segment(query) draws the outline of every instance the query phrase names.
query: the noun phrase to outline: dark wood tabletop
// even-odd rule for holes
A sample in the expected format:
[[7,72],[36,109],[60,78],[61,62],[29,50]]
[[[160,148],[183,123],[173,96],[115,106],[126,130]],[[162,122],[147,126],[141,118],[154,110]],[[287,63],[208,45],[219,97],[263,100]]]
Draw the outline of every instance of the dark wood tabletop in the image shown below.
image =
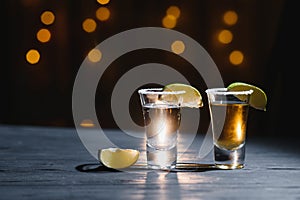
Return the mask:
[[218,170],[210,167],[212,163],[212,153],[201,160],[197,159],[197,153],[203,136],[199,133],[189,149],[179,158],[178,162],[187,163],[191,162],[208,167],[179,168],[172,171],[150,170],[143,166],[145,151],[143,138],[133,140],[128,137],[120,137],[125,134],[119,130],[104,130],[111,140],[125,147],[138,148],[141,152],[141,157],[135,166],[126,170],[113,170],[103,167],[97,159],[87,149],[83,144],[75,128],[24,126],[1,125],[0,130],[0,199],[83,199],[168,199],[281,199],[300,199],[300,169],[299,142],[298,138],[262,137],[252,137],[248,136],[246,145],[246,168],[234,170]]

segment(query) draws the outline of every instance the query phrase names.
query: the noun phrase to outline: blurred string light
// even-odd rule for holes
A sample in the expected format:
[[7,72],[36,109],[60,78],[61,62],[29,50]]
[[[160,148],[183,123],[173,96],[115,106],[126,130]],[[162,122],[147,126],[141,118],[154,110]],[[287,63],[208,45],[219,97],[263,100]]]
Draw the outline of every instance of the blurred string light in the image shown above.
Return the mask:
[[170,5],[166,11],[166,15],[163,17],[162,22],[163,27],[171,29],[175,27],[177,25],[177,21],[180,16],[181,11],[180,10],[177,6],[172,5],[171,7]]
[[219,42],[224,43],[222,44],[227,44],[231,43],[232,39],[233,39],[233,35],[231,31],[227,29],[223,29],[225,30],[221,30],[218,35],[218,38]]
[[225,12],[223,16],[223,20],[225,24],[230,25],[231,25],[231,26],[236,24],[238,20],[238,16],[236,12],[232,10],[229,10]]
[[177,21],[175,17],[171,15],[167,15],[162,19],[162,23],[165,28],[167,28],[171,29],[175,27],[177,23]]
[[[55,16],[53,12],[49,10],[45,10],[40,16],[40,20],[42,23],[42,24],[47,26],[52,25],[55,21]],[[41,28],[37,31],[36,36],[36,38],[39,42],[44,43],[49,42],[51,38],[51,32],[46,28]],[[30,49],[26,54],[26,61],[31,64],[37,64],[40,60],[41,56],[39,51],[35,49]]]
[[[97,0],[98,3],[102,5],[101,7],[98,8],[95,13],[96,19],[98,19],[100,21],[105,21],[109,19],[111,13],[108,7],[103,6],[104,5],[108,4],[111,1],[107,0]],[[82,27],[84,31],[90,33],[95,31],[97,27],[97,24],[95,20],[91,18],[86,18],[82,23]]]
[[[226,25],[231,27],[237,24],[238,18],[238,13],[233,10],[228,10],[223,14],[222,19],[225,24]],[[234,37],[233,38],[233,33],[230,31],[228,27],[219,31],[218,35],[217,33],[217,41],[223,44],[230,44],[232,41]],[[228,58],[230,63],[233,65],[239,65],[243,63],[244,59],[244,54],[239,50],[235,50],[230,53]]]
[[84,20],[82,24],[82,26],[83,30],[89,33],[94,32],[97,26],[97,24],[94,19],[90,18],[88,18]]
[[45,11],[41,14],[40,18],[42,23],[46,25],[50,25],[54,23],[55,18],[55,14],[54,16],[53,12],[49,11]]
[[86,128],[90,128],[95,127],[95,125],[92,120],[88,119],[86,119],[82,120],[82,122],[80,124],[80,126]]
[[97,0],[98,3],[102,5],[105,5],[109,3],[111,1],[109,0]]
[[180,9],[176,6],[172,6],[168,7],[168,8],[166,12],[167,15],[171,15],[175,17],[177,20],[180,16],[180,12],[181,13]]
[[[44,43],[49,42],[51,38],[51,32],[46,28],[40,28],[36,34],[36,37],[39,42]],[[53,24],[55,20],[55,16],[53,12],[49,10],[45,10],[40,16],[40,19],[43,24],[48,26],[49,25]],[[35,49],[30,49],[26,54],[26,61],[31,64],[35,64],[39,62],[40,58],[40,53],[39,51]],[[95,20],[91,18],[87,18],[82,22],[82,26],[83,30],[89,33],[93,32],[97,29],[97,24]],[[101,21],[105,21],[109,19],[110,15],[110,10],[106,7],[102,6],[96,10],[96,18]],[[102,55],[100,51],[92,49],[89,53],[89,58],[91,62],[99,62],[101,59]],[[111,1],[109,0],[97,0],[98,3],[102,5],[106,5]]]
[[173,42],[171,46],[172,53],[173,51],[175,54],[179,54],[183,53],[185,49],[185,45],[183,41],[181,41],[177,40]]
[[[100,21],[105,21],[109,19],[110,15],[110,11],[107,7],[103,6],[104,5],[108,4],[111,1],[107,0],[97,0],[98,3],[102,5],[101,7],[98,8],[95,13],[96,19],[98,19]],[[97,27],[97,24],[95,20],[91,18],[86,18],[82,23],[82,27],[84,31],[90,33],[95,31]],[[87,56],[88,60],[95,63],[100,61],[102,57],[102,53],[100,50],[96,49],[91,49],[93,50],[90,50]],[[81,126],[89,127],[88,123],[85,123]]]
[[26,60],[31,64],[35,64],[39,62],[40,58],[40,52],[39,54],[38,50],[34,49],[30,49],[26,54]]
[[44,28],[43,28],[38,31],[36,36],[37,36],[38,41],[39,41],[43,43],[49,42],[51,38],[51,34],[49,30]]
[[244,56],[242,52],[238,50],[235,50],[231,52],[229,56],[229,58],[230,62],[234,65],[238,65],[242,63],[244,59]]
[[109,19],[110,15],[110,10],[106,7],[101,7],[97,9],[96,12],[96,18],[101,21],[105,21]]
[[88,58],[90,61],[96,63],[94,62],[99,62],[101,60],[102,56],[102,54],[100,50],[96,49],[92,49],[88,54]]

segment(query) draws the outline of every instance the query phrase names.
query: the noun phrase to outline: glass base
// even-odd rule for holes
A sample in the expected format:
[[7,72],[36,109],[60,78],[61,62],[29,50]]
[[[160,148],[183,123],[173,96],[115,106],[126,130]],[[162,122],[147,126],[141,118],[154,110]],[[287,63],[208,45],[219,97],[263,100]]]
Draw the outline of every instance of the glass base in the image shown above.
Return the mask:
[[177,147],[175,146],[169,149],[156,149],[148,145],[147,146],[147,160],[148,168],[155,169],[165,169],[163,170],[173,169],[176,167],[177,155]]
[[216,167],[220,168],[221,169],[239,169],[244,168],[245,152],[245,145],[244,145],[238,149],[234,150],[228,150],[217,147],[219,146],[214,146],[214,158]]

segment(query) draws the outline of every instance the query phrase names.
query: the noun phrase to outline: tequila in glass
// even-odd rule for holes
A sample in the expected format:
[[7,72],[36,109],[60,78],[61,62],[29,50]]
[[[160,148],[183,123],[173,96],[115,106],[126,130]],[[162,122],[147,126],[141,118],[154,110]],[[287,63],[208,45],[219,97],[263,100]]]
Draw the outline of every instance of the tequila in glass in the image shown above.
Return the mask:
[[180,123],[180,107],[173,105],[147,104],[143,106],[143,112],[145,123],[147,141],[146,143],[148,164],[154,168],[160,168],[172,166],[176,164],[177,152],[177,139],[178,131]]
[[[146,135],[147,163],[150,168],[157,169],[170,169],[175,167],[177,159],[177,138],[180,124],[181,120],[180,109],[180,103],[178,99],[173,95],[179,93],[180,95],[180,91],[174,92],[165,92],[160,89],[140,89],[139,92],[142,105],[144,121]],[[161,99],[162,95],[165,98]]]
[[245,152],[245,146],[247,123],[249,104],[249,100],[252,90],[246,91],[227,91],[225,87],[222,89],[218,88],[216,89],[209,89],[206,91],[208,96],[213,135],[214,141],[214,157],[215,163],[218,167],[226,169],[244,168]]

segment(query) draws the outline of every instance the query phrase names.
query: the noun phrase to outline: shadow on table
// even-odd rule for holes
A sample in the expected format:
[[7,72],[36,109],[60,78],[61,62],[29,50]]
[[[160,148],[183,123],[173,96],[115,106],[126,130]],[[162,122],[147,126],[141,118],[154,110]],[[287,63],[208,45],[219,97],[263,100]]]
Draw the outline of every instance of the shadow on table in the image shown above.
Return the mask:
[[87,163],[89,164],[84,164],[76,166],[75,169],[80,172],[121,172],[120,170],[112,169],[105,166],[99,163]]
[[[151,169],[147,168],[147,165],[145,164],[134,165],[129,168],[124,169],[120,170],[109,168],[100,163],[86,163],[88,164],[84,164],[76,166],[75,169],[80,172],[90,172],[94,173],[105,172],[118,172],[127,171],[125,172],[149,171],[158,170],[156,169]],[[202,172],[216,170],[225,170],[223,169],[218,168],[213,164],[209,164],[189,163],[177,163],[175,168],[174,169],[162,170],[160,171],[175,172]]]

